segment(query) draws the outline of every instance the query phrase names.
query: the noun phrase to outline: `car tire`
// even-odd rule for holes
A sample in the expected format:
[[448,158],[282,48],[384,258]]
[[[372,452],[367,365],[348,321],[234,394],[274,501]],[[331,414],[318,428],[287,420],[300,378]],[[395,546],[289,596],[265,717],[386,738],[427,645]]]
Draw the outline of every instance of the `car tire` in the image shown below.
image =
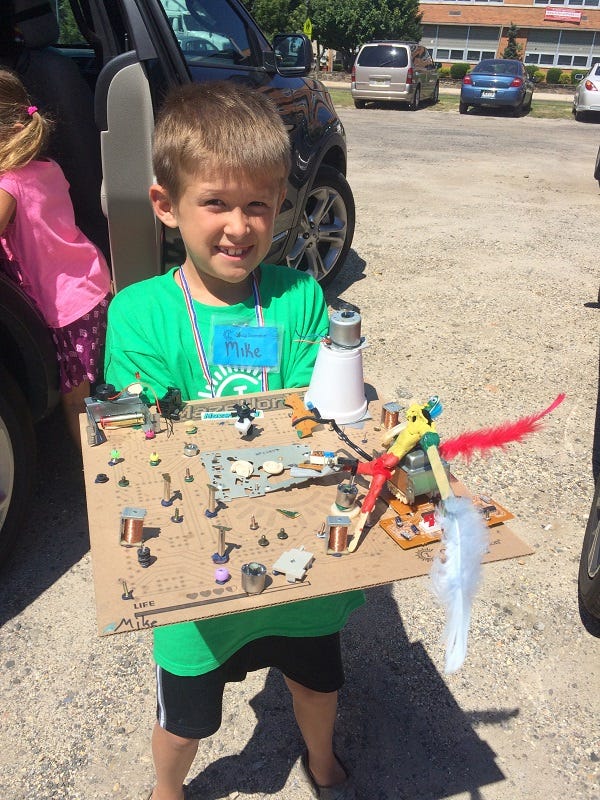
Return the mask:
[[586,119],[586,113],[582,111],[575,110],[574,114],[576,122],[584,122]]
[[431,104],[434,105],[438,103],[439,101],[439,82],[436,82],[433,94],[431,98]]
[[421,93],[420,90],[420,86],[417,85],[415,89],[413,97],[409,105],[409,111],[418,111],[420,104],[420,97]]
[[364,109],[366,105],[366,101],[364,100],[355,99],[353,102],[356,109]]
[[600,147],[599,147],[596,158],[594,173],[594,177],[598,182],[600,186]]
[[583,542],[579,567],[578,580],[578,596],[581,619],[587,630],[595,635],[600,636],[600,479],[598,479],[596,486]]
[[317,174],[311,187],[307,192],[296,241],[286,259],[288,266],[310,273],[322,286],[329,284],[342,268],[352,242],[355,223],[355,206],[352,191],[343,174],[331,166],[322,166]]
[[462,114],[466,114],[468,110],[468,104],[461,101],[460,103],[459,101],[459,113]]
[[4,368],[0,366],[0,565],[5,561],[14,542],[20,531],[32,490],[35,471],[35,437],[32,420],[25,400],[18,386],[12,377]]

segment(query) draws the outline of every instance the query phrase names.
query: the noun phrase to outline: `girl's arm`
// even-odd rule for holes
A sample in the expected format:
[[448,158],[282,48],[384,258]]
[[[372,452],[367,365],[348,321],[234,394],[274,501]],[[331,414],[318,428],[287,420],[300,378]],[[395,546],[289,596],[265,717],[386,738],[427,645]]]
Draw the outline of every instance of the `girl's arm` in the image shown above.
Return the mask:
[[4,190],[0,188],[0,234],[4,233],[6,228],[12,219],[16,208],[16,201],[13,196]]

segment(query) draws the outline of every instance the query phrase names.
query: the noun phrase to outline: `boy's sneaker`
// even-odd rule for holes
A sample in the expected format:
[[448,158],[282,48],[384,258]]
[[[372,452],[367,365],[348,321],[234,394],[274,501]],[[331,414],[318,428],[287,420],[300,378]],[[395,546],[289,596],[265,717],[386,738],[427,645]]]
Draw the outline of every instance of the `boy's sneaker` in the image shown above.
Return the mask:
[[317,800],[355,800],[355,795],[351,780],[348,771],[337,755],[335,757],[347,776],[345,781],[339,784],[327,787],[321,786],[316,782],[310,770],[308,763],[308,754],[305,750],[301,757],[301,768],[311,788],[312,793]]

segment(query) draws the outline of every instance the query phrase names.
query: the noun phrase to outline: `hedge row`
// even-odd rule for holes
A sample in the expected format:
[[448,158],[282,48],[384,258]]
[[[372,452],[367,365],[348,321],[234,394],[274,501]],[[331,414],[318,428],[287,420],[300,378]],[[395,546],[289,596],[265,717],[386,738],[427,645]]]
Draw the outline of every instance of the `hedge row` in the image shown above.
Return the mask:
[[[581,76],[587,73],[587,70],[578,70],[564,71],[560,68],[550,68],[545,72],[539,69],[537,65],[526,65],[525,68],[529,76],[539,83],[544,82],[549,85],[562,85],[566,86],[575,85],[581,80]],[[451,78],[457,80],[462,80],[465,75],[470,71],[471,65],[464,63],[456,63],[448,67],[441,67],[440,72],[440,78]]]

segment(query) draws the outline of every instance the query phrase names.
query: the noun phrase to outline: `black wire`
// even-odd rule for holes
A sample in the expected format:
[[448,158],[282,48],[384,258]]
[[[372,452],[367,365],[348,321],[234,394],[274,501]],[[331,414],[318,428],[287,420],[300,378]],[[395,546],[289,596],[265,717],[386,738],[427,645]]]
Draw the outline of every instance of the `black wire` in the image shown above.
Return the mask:
[[329,424],[337,434],[339,438],[343,441],[363,458],[368,461],[373,461],[373,456],[367,453],[352,441],[338,425],[334,419],[325,419],[312,414],[297,418],[292,420],[292,426],[294,426],[305,420],[310,420],[320,424]]

